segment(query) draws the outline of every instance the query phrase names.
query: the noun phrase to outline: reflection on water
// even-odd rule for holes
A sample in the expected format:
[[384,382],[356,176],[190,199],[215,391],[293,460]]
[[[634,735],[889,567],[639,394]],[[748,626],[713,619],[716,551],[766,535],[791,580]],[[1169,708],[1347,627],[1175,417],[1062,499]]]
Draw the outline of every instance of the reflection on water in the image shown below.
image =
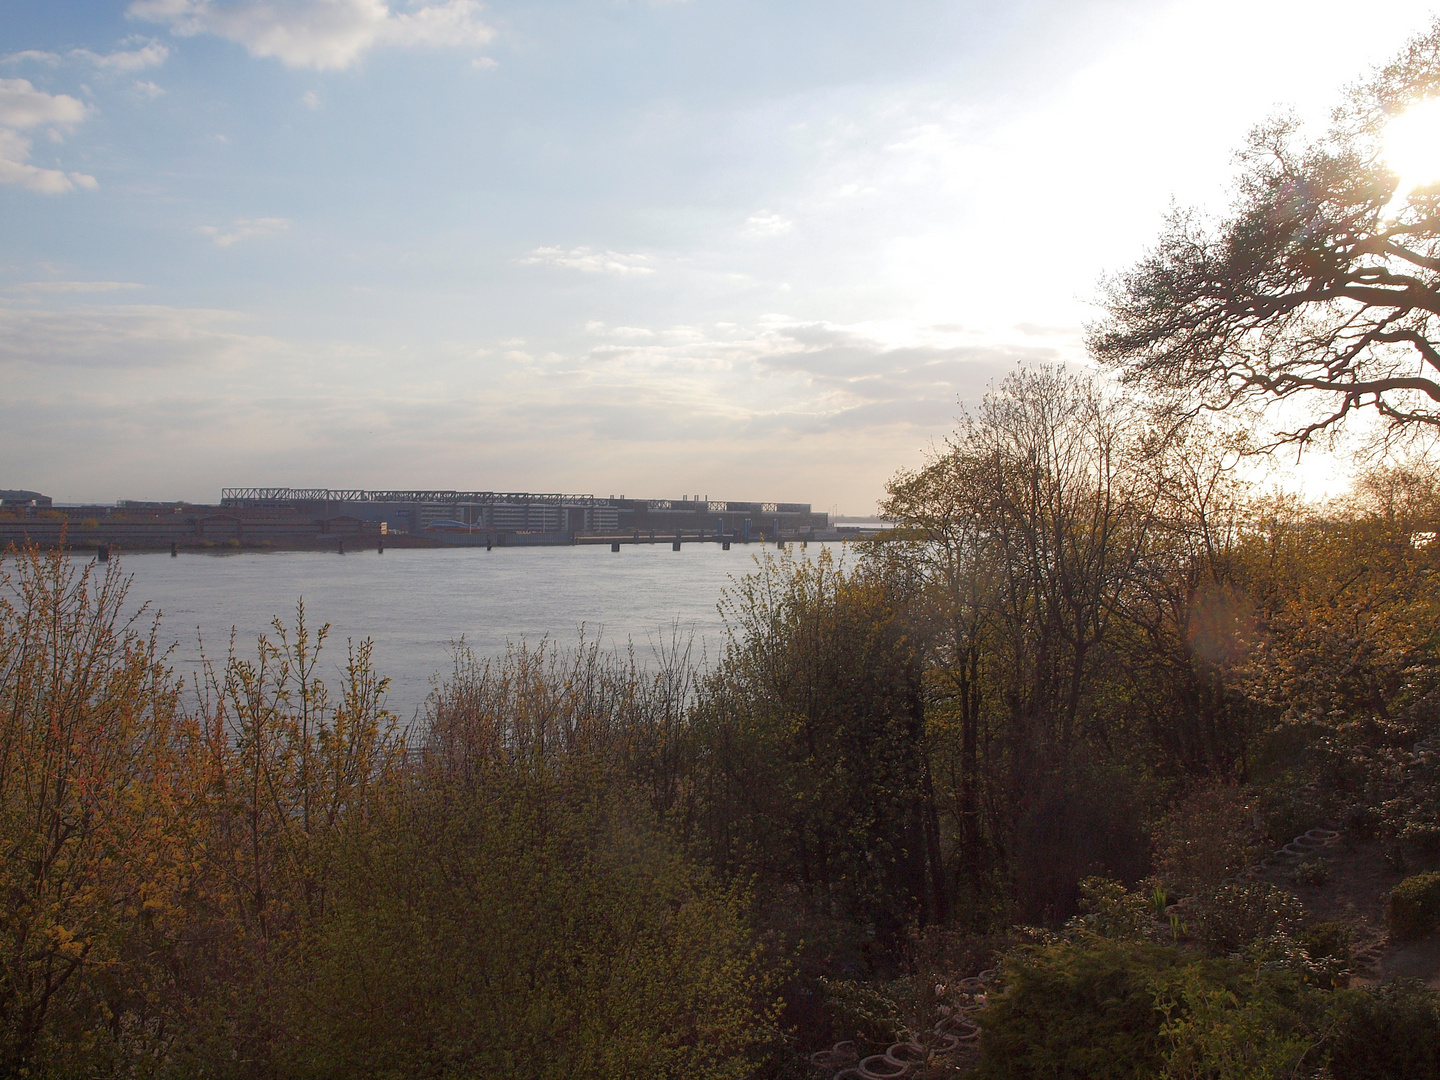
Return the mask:
[[129,599],[136,604],[147,601],[162,614],[162,638],[179,643],[171,658],[177,671],[187,676],[198,667],[202,637],[207,656],[223,657],[234,627],[239,652],[248,652],[275,615],[292,623],[297,601],[303,597],[311,624],[331,623],[331,637],[321,661],[328,681],[344,664],[346,639],[373,638],[377,668],[392,679],[389,706],[405,720],[423,703],[434,674],[448,668],[451,643],[463,638],[480,657],[502,653],[508,643],[547,637],[561,645],[573,645],[583,625],[587,639],[618,647],[632,641],[644,660],[677,629],[684,636],[694,635],[694,655],[716,655],[724,630],[716,604],[731,579],[751,572],[761,546],[686,545],[680,553],[660,544],[625,545],[617,555],[604,546],[494,549],[396,549],[338,554],[306,552],[242,553],[227,555],[132,553],[113,565],[134,578]]

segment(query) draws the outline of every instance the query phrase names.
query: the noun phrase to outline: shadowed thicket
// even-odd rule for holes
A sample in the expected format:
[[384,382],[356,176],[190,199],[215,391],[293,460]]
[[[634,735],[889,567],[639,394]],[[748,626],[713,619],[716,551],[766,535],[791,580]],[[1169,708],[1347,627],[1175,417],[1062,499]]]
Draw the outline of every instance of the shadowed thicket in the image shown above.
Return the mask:
[[688,690],[679,666],[651,676],[591,649],[521,648],[488,665],[462,652],[419,727],[401,739],[366,643],[352,645],[336,692],[317,676],[327,629],[309,626],[304,609],[257,642],[254,653],[204,667],[199,695],[185,695],[155,646],[156,626],[127,623],[124,577],[53,554],[17,553],[4,568],[0,639],[4,724],[0,755],[0,865],[7,901],[0,922],[0,1049],[9,1075],[342,1076],[744,1076],[775,1038],[766,973],[747,918],[747,897],[688,858],[656,808],[672,784],[665,764]]

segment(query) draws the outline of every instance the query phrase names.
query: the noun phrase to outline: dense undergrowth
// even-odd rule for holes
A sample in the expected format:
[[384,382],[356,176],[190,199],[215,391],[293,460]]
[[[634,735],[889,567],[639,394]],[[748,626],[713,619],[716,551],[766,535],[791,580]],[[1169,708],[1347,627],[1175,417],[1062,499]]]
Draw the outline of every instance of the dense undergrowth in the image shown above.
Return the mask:
[[674,649],[647,663],[594,648],[522,647],[487,661],[460,650],[416,727],[399,730],[365,644],[352,644],[338,685],[319,678],[323,633],[297,618],[180,684],[148,623],[127,620],[123,574],[31,550],[5,559],[0,641],[0,1074],[54,1077],[679,1077],[806,1076],[808,1053],[841,1038],[874,1045],[929,1029],[961,978],[997,966],[978,1069],[996,1077],[1436,1076],[1440,1031],[1435,996],[1422,986],[1351,987],[1353,927],[1316,921],[1286,889],[1233,878],[1261,852],[1323,822],[1384,851],[1397,872],[1422,875],[1440,862],[1437,735],[1440,484],[1420,467],[1368,473],[1346,502],[1316,508],[1252,491],[1233,475],[1213,433],[1152,430],[1094,385],[1041,370],[1009,379],[921,470],[894,479],[885,509],[899,528],[849,557],[767,557],[725,597],[730,644],[708,670]]

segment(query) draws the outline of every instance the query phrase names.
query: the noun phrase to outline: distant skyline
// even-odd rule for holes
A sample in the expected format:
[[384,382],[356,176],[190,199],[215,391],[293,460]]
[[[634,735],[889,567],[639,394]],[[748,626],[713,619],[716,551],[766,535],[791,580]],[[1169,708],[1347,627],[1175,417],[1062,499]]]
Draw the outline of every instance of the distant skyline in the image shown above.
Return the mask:
[[1337,3],[1205,2],[787,3],[331,0],[144,0],[76,3],[8,0],[0,34],[0,487],[35,488],[63,501],[218,498],[221,486],[427,487],[793,500],[870,515],[887,479],[951,430],[961,406],[1019,363],[1084,360],[1079,337],[1101,274],[1126,268],[1155,236],[1171,200],[1222,209],[1234,151],[1249,128],[1283,105],[1320,124],[1343,90],[1429,23],[1432,4],[1393,0],[1372,18]]

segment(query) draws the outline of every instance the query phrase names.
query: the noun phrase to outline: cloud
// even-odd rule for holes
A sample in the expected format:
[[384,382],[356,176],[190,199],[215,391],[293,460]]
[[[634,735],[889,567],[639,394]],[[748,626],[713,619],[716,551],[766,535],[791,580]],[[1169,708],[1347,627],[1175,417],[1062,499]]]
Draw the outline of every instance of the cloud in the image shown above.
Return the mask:
[[59,64],[61,57],[56,53],[39,50],[26,50],[9,54],[0,59],[0,63],[34,62],[48,64]]
[[741,235],[748,239],[757,239],[780,235],[789,232],[793,228],[794,222],[777,214],[763,213],[750,216],[747,220],[745,228],[741,230]]
[[[619,396],[665,414],[681,427],[748,438],[850,432],[887,440],[938,437],[953,424],[963,401],[974,401],[1017,364],[1053,362],[1062,358],[1056,348],[979,338],[957,342],[949,335],[895,343],[867,328],[803,322],[776,316],[750,328],[734,325],[606,328],[598,323],[587,328],[607,338],[584,355],[530,373],[533,379],[553,378],[563,386],[582,386],[584,403]],[[609,435],[632,440],[650,437],[639,428],[609,428]],[[607,429],[596,429],[596,437],[606,437]]]
[[141,47],[127,51],[122,50],[104,54],[98,54],[86,49],[75,49],[70,51],[69,56],[86,61],[103,70],[121,73],[129,73],[162,64],[169,55],[169,49],[165,44],[154,41],[146,41]]
[[45,281],[23,283],[8,287],[6,291],[25,293],[80,293],[107,292],[140,289],[145,287],[139,283],[106,281]]
[[242,240],[258,237],[278,235],[288,230],[291,224],[288,219],[276,217],[250,219],[238,218],[230,227],[210,226],[200,226],[197,230],[200,234],[210,237],[218,247],[228,247]]
[[[121,73],[129,73],[162,64],[169,55],[169,48],[164,44],[147,38],[130,38],[120,44],[139,46],[131,49],[123,49],[102,54],[83,48],[72,49],[66,54],[69,58],[89,63],[100,69]],[[0,63],[14,63],[29,62],[56,65],[62,62],[63,57],[58,53],[40,50],[25,50],[0,57]]]
[[136,92],[147,98],[153,99],[163,95],[166,91],[152,81],[144,80],[146,81],[137,80],[134,87]]
[[60,132],[82,121],[89,111],[82,101],[65,94],[53,95],[37,89],[26,79],[0,79],[0,183],[12,184],[45,194],[57,194],[80,188],[94,189],[97,185],[95,178],[87,174],[40,167],[30,163],[32,143],[30,137],[21,133],[37,127],[49,126],[52,138],[58,139]]
[[313,90],[308,90],[301,98],[301,103],[313,110],[317,110],[322,106],[319,97]]
[[832,409],[814,420],[822,428],[854,428],[898,424],[931,428],[942,427],[955,417],[959,401],[980,398],[988,384],[1002,377],[1017,364],[1054,363],[1062,357],[1055,349],[995,342],[958,345],[921,344],[893,346],[831,324],[798,324],[773,331],[774,347],[756,359],[759,366],[770,371],[799,375],[832,405]]
[[[262,340],[235,332],[236,316],[230,312],[143,305],[118,305],[64,310],[25,310],[0,308],[0,366],[45,370],[64,369],[148,370],[181,367],[193,368],[240,363],[255,353]],[[105,285],[126,283],[33,283],[39,285]]]
[[607,273],[621,275],[647,275],[655,272],[654,268],[646,265],[650,257],[640,254],[627,254],[611,251],[597,252],[587,247],[578,247],[565,251],[558,247],[543,247],[536,249],[520,260],[521,264],[537,264],[577,270],[586,273]]
[[83,121],[88,109],[81,101],[66,94],[53,95],[37,89],[26,79],[0,79],[0,126],[22,130],[44,125],[73,125]]
[[288,67],[339,71],[358,63],[370,49],[386,46],[409,47],[483,46],[494,38],[494,30],[479,19],[481,5],[475,0],[437,0],[397,14],[385,0],[236,0],[227,4],[208,0],[133,0],[127,12],[131,18],[168,25],[179,36],[214,35],[239,44],[254,56],[278,59]]

